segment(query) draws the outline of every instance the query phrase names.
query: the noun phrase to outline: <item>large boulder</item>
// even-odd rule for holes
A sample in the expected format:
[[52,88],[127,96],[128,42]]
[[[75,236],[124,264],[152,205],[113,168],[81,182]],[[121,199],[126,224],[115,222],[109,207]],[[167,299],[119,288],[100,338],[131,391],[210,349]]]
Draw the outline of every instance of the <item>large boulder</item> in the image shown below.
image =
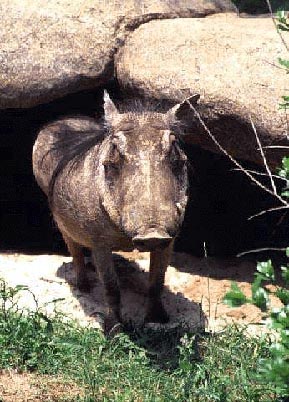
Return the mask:
[[[191,94],[197,93],[201,95],[198,111],[202,119],[221,144],[236,158],[262,163],[251,121],[252,120],[263,145],[279,144],[288,145],[288,124],[285,113],[278,108],[282,95],[288,94],[288,76],[278,64],[278,57],[287,58],[286,50],[280,39],[270,18],[240,18],[233,14],[221,14],[202,18],[153,21],[139,27],[127,39],[124,47],[118,52],[116,64],[117,77],[122,87],[126,87],[128,92],[141,94],[146,97],[174,101],[179,101]],[[202,126],[195,113],[191,110],[188,123],[188,141],[210,150],[220,152]],[[267,149],[267,156],[272,167],[278,164],[284,151]]]
[[113,63],[115,51],[122,45],[127,33],[144,23],[154,19],[184,17],[205,16],[210,14],[234,9],[229,0],[164,0],[160,1],[152,0],[141,1],[137,0],[82,0],[78,1],[64,0],[1,0],[0,5],[1,24],[0,29],[0,108],[29,107],[55,99],[64,95],[100,85],[109,80],[114,74]]

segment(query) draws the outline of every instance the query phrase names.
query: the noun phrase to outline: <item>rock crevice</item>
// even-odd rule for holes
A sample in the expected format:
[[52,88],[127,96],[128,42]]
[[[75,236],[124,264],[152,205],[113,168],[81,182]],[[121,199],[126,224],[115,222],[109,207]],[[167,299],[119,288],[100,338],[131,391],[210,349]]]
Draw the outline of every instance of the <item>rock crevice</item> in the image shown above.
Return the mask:
[[113,77],[114,70],[113,65],[115,52],[124,44],[127,35],[141,25],[155,19],[168,19],[182,17],[206,16],[212,13],[235,10],[229,0],[180,0],[176,1],[166,0],[159,1],[151,0],[141,1],[133,0],[119,1],[115,0],[103,1],[83,0],[76,2],[52,0],[48,3],[41,0],[24,0],[20,2],[16,0],[2,0],[0,7],[1,22],[0,33],[0,108],[7,108],[30,107],[56,99],[71,93],[99,86],[103,84]]

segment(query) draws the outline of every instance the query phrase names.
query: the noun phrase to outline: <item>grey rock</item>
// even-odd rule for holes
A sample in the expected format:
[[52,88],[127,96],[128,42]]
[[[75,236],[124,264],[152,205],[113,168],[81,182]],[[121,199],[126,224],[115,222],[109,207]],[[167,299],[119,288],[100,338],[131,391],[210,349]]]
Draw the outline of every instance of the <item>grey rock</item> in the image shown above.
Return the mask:
[[[244,19],[232,14],[221,14],[202,18],[153,21],[141,26],[132,33],[116,57],[116,69],[119,82],[129,92],[138,93],[148,98],[167,99],[172,102],[182,100],[188,95],[197,93],[201,95],[198,111],[206,124],[222,145],[235,157],[261,163],[262,161],[251,122],[252,118],[263,145],[279,144],[288,145],[288,124],[284,111],[279,109],[282,95],[288,93],[288,77],[283,69],[278,68],[278,57],[286,59],[287,54],[271,19]],[[196,117],[195,112],[191,111],[188,141],[213,151],[219,151]],[[280,162],[280,157],[288,151],[267,149],[267,156],[272,167]]]
[[123,44],[127,34],[141,24],[153,19],[200,16],[235,9],[228,0],[180,0],[176,1],[168,0],[157,1],[153,0],[142,1],[138,0],[84,0],[77,1],[61,0],[49,0],[49,2],[41,0],[2,0],[0,4],[1,25],[0,34],[0,108],[29,107],[55,99],[70,93],[98,86],[110,79],[114,75],[113,62],[115,52]]

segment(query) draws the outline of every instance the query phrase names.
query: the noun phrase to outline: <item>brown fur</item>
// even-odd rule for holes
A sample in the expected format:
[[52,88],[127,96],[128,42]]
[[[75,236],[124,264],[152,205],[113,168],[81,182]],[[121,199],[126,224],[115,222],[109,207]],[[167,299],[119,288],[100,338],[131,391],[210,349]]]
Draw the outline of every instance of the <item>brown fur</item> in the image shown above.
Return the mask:
[[174,239],[182,222],[186,204],[187,176],[186,157],[181,149],[179,137],[172,132],[175,122],[175,114],[183,105],[178,105],[168,112],[163,114],[150,111],[132,112],[120,114],[106,93],[104,106],[107,131],[91,119],[82,117],[63,119],[50,124],[40,132],[33,150],[33,166],[36,179],[41,188],[51,199],[50,203],[53,215],[72,255],[77,277],[78,286],[84,288],[88,287],[82,251],[82,246],[91,249],[94,263],[103,282],[109,307],[108,321],[110,326],[121,320],[120,311],[120,296],[117,279],[112,260],[111,250],[130,250],[137,248],[151,252],[147,315],[146,321],[166,322],[168,318],[161,301],[161,293]]

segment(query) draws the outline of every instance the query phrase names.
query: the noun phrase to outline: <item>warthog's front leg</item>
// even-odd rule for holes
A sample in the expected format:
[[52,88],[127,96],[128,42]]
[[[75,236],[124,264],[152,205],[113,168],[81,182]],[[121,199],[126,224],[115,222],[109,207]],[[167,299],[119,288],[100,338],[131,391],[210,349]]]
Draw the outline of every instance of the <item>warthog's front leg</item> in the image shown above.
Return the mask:
[[166,271],[168,266],[173,245],[172,242],[168,247],[162,250],[158,250],[150,252],[150,266],[149,277],[148,300],[147,311],[145,319],[145,322],[150,322],[165,323],[169,321],[169,317],[163,306],[161,299],[165,276]]
[[94,264],[98,271],[100,279],[102,282],[104,287],[105,295],[108,306],[109,311],[105,321],[105,326],[106,330],[110,330],[112,328],[121,321],[120,308],[120,293],[118,281],[112,257],[112,253],[111,250],[103,248],[101,249],[97,248],[92,250],[92,256]]
[[90,290],[90,285],[88,277],[87,278],[84,256],[82,247],[76,243],[71,239],[67,236],[62,233],[64,239],[68,249],[73,259],[73,266],[76,276],[76,285],[78,289],[82,291],[86,291]]

